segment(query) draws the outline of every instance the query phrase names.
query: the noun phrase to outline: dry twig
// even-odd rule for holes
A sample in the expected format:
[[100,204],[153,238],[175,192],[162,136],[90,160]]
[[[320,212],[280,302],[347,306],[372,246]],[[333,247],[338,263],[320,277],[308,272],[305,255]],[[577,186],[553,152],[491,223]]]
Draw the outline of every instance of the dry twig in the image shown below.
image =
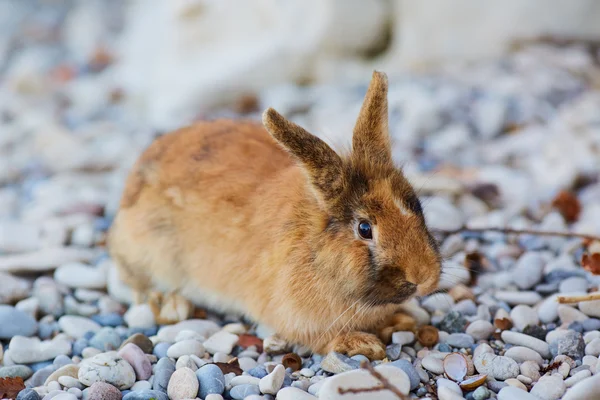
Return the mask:
[[600,300],[600,292],[593,292],[595,293],[590,293],[586,295],[576,296],[558,296],[557,301],[561,304],[569,304],[583,302],[587,301]]
[[404,400],[406,399],[406,396],[397,388],[393,385],[384,377],[377,371],[375,370],[369,362],[363,360],[361,363],[361,368],[365,369],[375,378],[380,382],[380,385],[366,388],[352,388],[346,389],[338,388],[338,392],[341,394],[354,393],[352,394],[361,393],[372,392],[384,390],[389,390],[396,395],[399,399]]
[[551,231],[542,231],[527,229],[518,229],[494,227],[478,228],[471,228],[464,226],[454,230],[434,230],[437,232],[448,235],[466,232],[484,233],[489,232],[496,232],[506,234],[521,234],[541,236],[575,237],[592,241],[600,241],[600,236],[586,234],[573,232]]

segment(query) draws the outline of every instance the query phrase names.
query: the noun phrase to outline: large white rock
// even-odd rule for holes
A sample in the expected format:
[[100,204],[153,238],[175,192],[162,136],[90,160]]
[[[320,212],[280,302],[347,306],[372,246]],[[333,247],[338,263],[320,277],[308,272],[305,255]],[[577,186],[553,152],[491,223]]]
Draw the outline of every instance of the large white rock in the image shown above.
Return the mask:
[[[326,379],[318,391],[318,396],[320,400],[344,400],[349,394],[343,395],[338,392],[338,388],[363,388],[377,386],[379,382],[367,370],[360,369],[350,371],[338,374]],[[396,367],[384,365],[380,365],[374,368],[383,376],[402,393],[408,395],[410,388],[410,382],[408,377],[405,372]],[[389,391],[385,390],[377,393],[377,399],[386,400],[398,399],[396,395]],[[352,398],[358,400],[367,400],[372,398],[372,393],[353,394]]]

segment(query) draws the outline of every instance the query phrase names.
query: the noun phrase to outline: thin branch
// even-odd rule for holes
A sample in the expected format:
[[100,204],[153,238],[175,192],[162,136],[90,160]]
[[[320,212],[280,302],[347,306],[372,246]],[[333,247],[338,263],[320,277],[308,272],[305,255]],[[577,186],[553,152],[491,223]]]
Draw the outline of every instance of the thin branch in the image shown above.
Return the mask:
[[569,304],[583,302],[587,301],[600,300],[600,292],[594,292],[596,293],[591,293],[586,295],[576,296],[559,296],[557,299],[559,304]]
[[489,232],[494,232],[506,234],[523,234],[541,236],[575,237],[592,241],[600,241],[600,236],[574,232],[554,231],[541,231],[529,229],[518,229],[494,227],[478,228],[471,228],[463,226],[463,227],[453,230],[434,230],[437,232],[448,235],[466,232],[484,233]]
[[346,389],[338,388],[338,392],[341,394],[351,393],[355,394],[358,393],[373,392],[383,390],[389,390],[397,396],[401,400],[405,400],[406,398],[404,394],[393,385],[383,376],[379,372],[375,370],[369,362],[363,360],[361,363],[361,368],[368,370],[371,375],[379,381],[381,386],[377,386],[365,388],[352,388]]

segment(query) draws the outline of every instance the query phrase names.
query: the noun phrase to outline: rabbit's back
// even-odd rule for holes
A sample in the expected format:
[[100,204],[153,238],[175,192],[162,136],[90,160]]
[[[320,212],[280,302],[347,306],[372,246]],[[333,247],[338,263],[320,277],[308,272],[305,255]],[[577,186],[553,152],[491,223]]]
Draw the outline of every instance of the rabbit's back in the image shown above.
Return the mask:
[[[134,289],[142,292],[151,287],[167,290],[177,289],[199,304],[210,305],[227,310],[242,309],[241,305],[226,304],[221,296],[224,291],[238,292],[244,281],[256,281],[257,277],[252,272],[252,258],[260,255],[260,243],[252,232],[260,220],[269,220],[268,213],[278,207],[264,207],[266,201],[275,201],[267,188],[293,163],[290,156],[275,142],[261,125],[252,122],[219,120],[200,123],[157,138],[140,157],[127,178],[120,207],[111,230],[109,245],[122,279]],[[269,235],[269,223],[261,225],[261,237]]]

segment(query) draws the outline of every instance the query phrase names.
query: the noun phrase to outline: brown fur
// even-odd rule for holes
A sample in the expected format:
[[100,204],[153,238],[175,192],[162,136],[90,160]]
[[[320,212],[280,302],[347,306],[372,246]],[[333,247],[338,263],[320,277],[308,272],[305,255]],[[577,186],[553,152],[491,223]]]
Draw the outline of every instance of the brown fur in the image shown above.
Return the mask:
[[[158,138],[139,159],[128,178],[121,205],[110,234],[109,247],[123,280],[139,293],[148,293],[154,290],[176,292],[198,304],[226,311],[237,311],[271,327],[285,340],[306,345],[318,353],[334,350],[350,354],[364,354],[371,358],[383,358],[385,348],[380,339],[388,341],[392,331],[414,327],[412,318],[394,314],[400,304],[415,293],[426,294],[437,288],[440,272],[440,258],[436,245],[427,229],[417,196],[400,171],[392,164],[387,122],[387,80],[384,74],[375,71],[353,134],[353,152],[349,155],[338,155],[325,143],[269,108],[263,115],[264,128],[255,122],[226,121],[202,122]],[[356,227],[361,219],[370,221],[373,227],[373,240],[367,241],[357,236]]]

